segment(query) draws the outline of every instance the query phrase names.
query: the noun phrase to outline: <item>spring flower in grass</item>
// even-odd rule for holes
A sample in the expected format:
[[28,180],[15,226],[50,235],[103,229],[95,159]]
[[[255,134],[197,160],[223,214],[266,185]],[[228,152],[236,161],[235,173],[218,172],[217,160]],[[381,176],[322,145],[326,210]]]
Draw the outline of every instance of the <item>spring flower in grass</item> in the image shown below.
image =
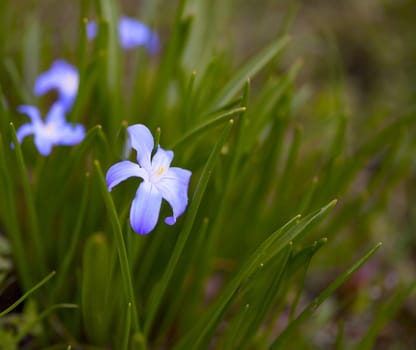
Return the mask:
[[59,100],[68,111],[71,107],[77,95],[79,82],[79,74],[76,68],[63,60],[56,60],[49,70],[39,75],[35,83],[34,91],[35,95],[40,96],[52,89],[56,89],[59,94]]
[[137,124],[127,128],[130,139],[130,146],[137,151],[137,158],[138,164],[130,161],[122,161],[109,168],[106,175],[106,180],[109,192],[116,185],[130,177],[138,177],[144,180],[140,183],[130,209],[130,221],[132,229],[139,234],[146,234],[152,231],[155,227],[157,223],[163,198],[171,205],[173,215],[165,219],[166,224],[173,225],[186,208],[188,200],[188,188],[191,171],[176,167],[169,167],[174,155],[172,151],[162,149],[159,145],[157,145],[156,152],[152,158],[152,151],[154,147],[154,140],[149,130],[145,125]]
[[40,154],[44,156],[49,155],[54,145],[75,145],[82,141],[85,135],[85,128],[80,124],[73,125],[66,122],[65,115],[65,109],[64,105],[57,101],[51,108],[44,122],[41,118],[39,110],[36,107],[27,105],[23,105],[18,108],[19,112],[23,113],[29,116],[32,122],[24,124],[17,130],[16,135],[19,143],[21,143],[26,136],[33,134],[35,144]]
[[[123,16],[120,20],[118,28],[119,34],[119,38],[121,46],[126,50],[141,46],[146,47],[151,54],[156,53],[159,48],[159,39],[157,33],[138,20]],[[96,22],[92,21],[87,24],[87,35],[90,40],[96,37],[97,33],[97,26]]]

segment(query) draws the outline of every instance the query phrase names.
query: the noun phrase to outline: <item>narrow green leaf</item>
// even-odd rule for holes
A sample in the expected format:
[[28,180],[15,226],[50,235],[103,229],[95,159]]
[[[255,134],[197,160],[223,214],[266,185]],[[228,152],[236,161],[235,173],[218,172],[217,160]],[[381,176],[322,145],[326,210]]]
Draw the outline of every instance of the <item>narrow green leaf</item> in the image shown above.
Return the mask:
[[19,332],[15,339],[17,344],[18,343],[24,339],[30,331],[33,328],[38,324],[44,319],[51,314],[53,310],[60,309],[75,309],[79,307],[78,305],[74,304],[65,303],[61,303],[59,304],[53,305],[49,307],[40,314],[32,321],[19,331]]
[[238,343],[238,348],[245,349],[250,346],[251,342],[249,341],[258,331],[261,326],[265,322],[265,318],[273,307],[282,285],[285,281],[284,277],[285,277],[290,258],[293,252],[293,245],[290,241],[286,248],[275,258],[276,260],[272,266],[276,266],[270,278],[272,281],[268,283],[262,294],[257,294],[257,300],[254,300],[252,307],[253,307],[253,311],[246,321],[239,334],[240,342]]
[[107,147],[107,142],[103,136],[102,129],[101,125],[96,125],[88,131],[81,143],[77,145],[72,156],[68,160],[62,170],[59,174],[59,178],[68,178],[70,174],[76,166],[79,161],[90,151],[97,139],[101,141],[103,145]]
[[280,180],[278,194],[279,192],[279,202],[284,204],[287,200],[287,194],[290,193],[289,187],[293,178],[295,165],[297,159],[302,137],[303,130],[300,126],[296,126],[293,135],[293,139],[290,147],[284,168],[283,173]]
[[293,333],[331,294],[337,289],[357,270],[370,259],[370,257],[381,247],[381,242],[373,248],[362,258],[335,280],[310,304],[304,309],[300,315],[287,326],[283,332],[279,335],[270,348],[269,350],[284,349],[287,342],[293,334]]
[[247,109],[244,107],[239,107],[223,113],[199,125],[193,129],[186,133],[178,140],[172,144],[167,148],[174,149],[194,138],[206,131],[229,120],[234,115],[243,113]]
[[192,73],[185,92],[183,100],[184,101],[184,105],[182,108],[183,112],[182,113],[183,123],[186,129],[190,122],[190,120],[191,112],[193,108],[193,100],[194,88],[196,76],[196,72],[194,70]]
[[281,52],[288,42],[289,38],[286,36],[276,39],[275,41],[254,57],[240,69],[234,77],[230,81],[217,95],[217,96],[211,104],[211,109],[224,104],[231,100],[235,95],[244,85],[247,80],[254,76],[268,63]]
[[305,192],[300,202],[299,206],[300,212],[304,212],[308,210],[313,198],[317,188],[319,180],[317,176],[313,177],[311,182]]
[[20,224],[18,219],[17,206],[15,191],[14,175],[10,163],[7,158],[6,150],[4,148],[2,135],[0,132],[0,174],[2,174],[3,181],[1,182],[3,200],[6,204],[4,210],[0,215],[4,214],[4,218],[5,232],[12,245],[12,252],[19,277],[21,277],[22,285],[24,290],[28,290],[32,283],[32,279],[30,271],[30,267],[27,260],[27,255],[25,250],[23,236],[21,230]]
[[105,113],[109,116],[103,120],[103,125],[110,130],[116,130],[121,121],[121,119],[124,114],[124,105],[122,101],[122,70],[121,61],[122,55],[121,46],[119,40],[119,17],[118,2],[114,0],[96,0],[95,3],[99,17],[97,22],[98,32],[95,41],[95,53],[98,58],[99,68],[100,73],[99,78],[99,87],[101,100],[99,105],[104,109],[100,112]]
[[42,38],[40,28],[39,20],[36,15],[29,17],[27,25],[24,29],[25,34],[23,37],[22,49],[23,65],[23,75],[25,82],[25,87],[32,87],[34,84],[37,75],[39,71],[39,61],[41,40]]
[[33,102],[33,98],[31,94],[27,89],[23,83],[16,65],[15,61],[10,58],[3,59],[3,65],[6,72],[7,72],[12,83],[12,87],[13,91],[17,92],[19,96],[20,101],[24,101],[28,104]]
[[81,202],[79,209],[79,214],[72,233],[71,236],[71,240],[60,269],[58,274],[56,283],[54,287],[54,292],[50,295],[53,297],[57,297],[62,287],[68,272],[71,264],[74,258],[76,251],[77,244],[79,243],[79,239],[81,232],[82,226],[86,212],[88,200],[90,180],[90,174],[86,173],[85,182]]
[[98,233],[89,237],[85,244],[84,248],[82,264],[82,291],[81,289],[83,323],[85,324],[85,330],[89,340],[95,343],[104,345],[109,339],[108,335],[110,322],[112,318],[112,314],[109,310],[107,296],[108,291],[111,287],[112,279],[108,276],[111,276],[112,262],[109,244],[103,233]]
[[327,238],[324,238],[319,241],[315,241],[313,245],[307,249],[305,249],[298,253],[294,260],[291,264],[290,268],[292,271],[288,272],[289,276],[293,274],[295,269],[301,269],[301,276],[297,283],[297,288],[295,296],[293,301],[291,307],[289,315],[289,322],[293,321],[301,296],[303,290],[304,290],[306,275],[308,271],[312,257],[327,241]]
[[47,282],[54,276],[56,272],[54,270],[33,287],[29,290],[21,297],[15,302],[10,306],[1,312],[0,313],[0,317],[4,316],[15,308],[26,299],[34,292],[42,286]]
[[246,261],[246,262],[239,272],[229,284],[224,291],[204,317],[175,348],[175,350],[196,349],[203,348],[209,340],[209,336],[216,328],[220,321],[220,318],[229,306],[232,299],[242,284],[249,280],[254,273],[268,262],[297,237],[310,225],[329,211],[335,205],[336,201],[332,201],[331,203],[301,220],[299,215],[295,217],[279,229],[270,235],[256,250]]
[[254,146],[258,141],[259,136],[273,119],[272,116],[279,116],[280,119],[288,119],[288,116],[282,116],[283,109],[287,110],[288,100],[287,96],[291,95],[292,86],[301,66],[301,63],[297,61],[291,66],[289,70],[282,75],[276,78],[274,77],[270,78],[251,108],[246,119],[249,124],[243,136],[245,140],[244,147],[245,152],[250,153]]
[[[221,191],[221,195],[217,203],[217,208],[215,217],[211,226],[210,234],[207,241],[205,250],[206,250],[207,259],[205,261],[209,261],[208,257],[213,255],[214,246],[217,242],[218,236],[220,234],[223,223],[228,214],[227,209],[227,204],[229,204],[230,193],[233,189],[238,167],[241,157],[245,140],[243,136],[248,125],[246,117],[246,108],[239,113],[239,118],[237,122],[236,129],[235,144],[231,146],[231,150],[229,158],[229,169],[227,173],[223,188]],[[248,79],[245,86],[242,102],[244,106],[248,105],[250,93],[250,80]],[[209,274],[209,264],[207,263],[205,267],[205,275]]]
[[221,348],[226,349],[237,349],[237,344],[240,344],[241,338],[242,329],[244,329],[246,324],[246,320],[249,315],[249,313],[253,311],[249,303],[241,307],[238,314],[233,321],[229,326],[231,329],[227,331],[228,335],[224,341],[224,345],[221,346]]
[[121,350],[128,350],[129,348],[129,343],[131,328],[131,310],[132,306],[131,303],[128,303],[127,311],[126,316],[125,332],[123,337],[122,339],[122,343],[120,347]]
[[344,347],[343,348],[344,330],[344,322],[341,320],[338,324],[338,331],[334,347],[335,350],[342,350]]
[[192,285],[191,291],[178,296],[173,300],[170,301],[170,306],[168,312],[164,317],[162,321],[158,326],[158,330],[160,334],[164,334],[167,329],[174,321],[184,304],[188,305],[188,308],[192,313],[192,309],[190,306],[194,301],[194,307],[197,308],[196,304],[195,297],[199,296],[204,286],[205,280],[202,276],[201,266],[204,259],[203,255],[206,250],[206,245],[204,244],[207,240],[207,233],[209,221],[207,218],[204,218],[200,229],[189,238],[190,244],[188,242],[188,246],[192,246],[192,252],[188,252],[185,257],[181,257],[186,261],[180,265],[181,269],[178,274],[174,274],[175,285],[180,286],[184,285],[184,281],[191,271],[194,276],[198,276]]
[[[120,82],[118,78],[121,76],[120,71],[120,51],[119,34],[118,30],[119,26],[119,15],[116,1],[112,0],[96,0],[96,5],[98,14],[100,17],[100,22],[106,22],[108,26],[108,36],[104,38],[103,42],[104,46],[103,47],[106,53],[105,66],[107,88],[109,93],[120,93]],[[100,34],[100,29],[98,32],[98,37]],[[100,38],[96,39],[100,41]]]
[[186,7],[187,0],[180,0],[177,7],[173,24],[172,33],[161,62],[159,66],[160,68],[155,86],[154,91],[150,105],[151,109],[149,113],[154,123],[161,123],[160,118],[165,114],[163,109],[166,104],[166,96],[169,85],[170,82],[176,78],[175,75],[179,69],[180,61],[184,47],[189,35],[191,29],[192,19],[191,17],[183,18],[185,5]]
[[13,123],[10,123],[10,128],[12,140],[15,150],[18,168],[21,177],[22,185],[27,204],[30,227],[29,231],[33,242],[35,253],[37,263],[40,274],[44,274],[44,271],[46,271],[46,265],[45,260],[46,256],[40,235],[39,228],[39,224],[33,195],[31,187],[29,182],[29,178],[21,148],[16,135],[16,131],[14,127]]
[[108,190],[101,168],[100,163],[96,160],[94,164],[99,179],[99,183],[103,197],[112,226],[116,241],[118,254],[119,259],[124,290],[128,301],[132,304],[133,328],[134,332],[140,332],[139,320],[138,318],[133,286],[131,272],[128,261],[127,254],[120,222],[111,196]]
[[399,286],[396,290],[394,294],[385,302],[383,304],[375,314],[374,319],[369,328],[359,343],[356,345],[355,349],[360,350],[367,350],[374,349],[376,340],[380,332],[388,321],[393,318],[394,314],[396,314],[406,298],[413,292],[416,287],[416,280],[408,285],[404,286]]

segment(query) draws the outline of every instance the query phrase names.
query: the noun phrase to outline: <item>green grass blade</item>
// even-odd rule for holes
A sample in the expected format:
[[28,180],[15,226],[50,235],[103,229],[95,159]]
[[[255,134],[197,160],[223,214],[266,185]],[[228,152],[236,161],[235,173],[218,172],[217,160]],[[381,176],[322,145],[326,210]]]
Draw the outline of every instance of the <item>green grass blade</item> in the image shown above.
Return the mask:
[[103,108],[100,113],[105,113],[109,116],[103,120],[103,126],[109,130],[116,130],[121,121],[121,119],[124,114],[122,98],[122,83],[121,79],[122,75],[121,62],[122,54],[119,39],[119,19],[118,2],[113,0],[96,0],[95,5],[99,18],[97,22],[98,32],[95,40],[95,53],[98,58],[99,69],[98,86],[102,98],[99,104]]
[[11,82],[13,90],[18,94],[20,101],[24,101],[27,104],[33,104],[33,99],[32,94],[28,91],[23,82],[19,74],[19,71],[16,65],[16,62],[11,58],[7,58],[3,60],[3,66],[5,70],[8,74]]
[[79,145],[77,145],[75,151],[73,155],[66,163],[62,170],[59,174],[60,178],[68,178],[72,170],[76,168],[77,162],[90,151],[97,139],[101,141],[106,146],[106,139],[102,140],[103,134],[101,125],[97,125],[90,129],[87,133],[85,137]]
[[238,314],[230,325],[232,328],[228,333],[228,337],[224,340],[224,344],[220,348],[227,349],[237,349],[237,345],[240,341],[242,329],[245,329],[246,321],[249,316],[252,309],[250,304],[245,304],[241,309]]
[[381,247],[381,242],[373,248],[363,257],[350,268],[346,271],[329,285],[313,302],[306,307],[297,318],[290,323],[286,328],[278,337],[275,341],[270,348],[270,350],[284,349],[287,342],[293,334],[293,333],[319,306],[337,289],[357,270],[370,259],[373,254]]
[[188,334],[175,348],[175,350],[196,349],[203,348],[209,340],[209,334],[213,333],[220,321],[221,317],[225,312],[236,293],[243,284],[248,281],[257,270],[263,266],[285,248],[288,244],[302,233],[310,225],[317,220],[325,215],[335,205],[336,201],[332,201],[331,203],[312,214],[306,216],[303,220],[299,220],[300,216],[296,216],[282,227],[270,235],[256,250],[246,261],[246,262],[239,272],[229,284],[207,314]]
[[4,208],[4,218],[5,232],[12,245],[12,252],[18,273],[21,278],[23,290],[28,290],[32,284],[32,279],[26,253],[25,252],[24,242],[18,218],[16,198],[14,190],[15,189],[14,176],[11,169],[10,162],[8,161],[6,151],[3,146],[3,138],[0,133],[0,175],[2,174],[3,181],[1,182],[2,190],[2,199],[7,204]]
[[111,244],[103,233],[96,233],[88,237],[83,247],[82,266],[81,310],[83,322],[86,328],[85,332],[89,340],[97,344],[105,344],[109,337],[109,326],[112,320],[111,301],[106,297],[109,290],[113,289],[114,279],[111,279],[113,264]]
[[179,69],[180,61],[181,56],[190,32],[192,20],[191,17],[183,18],[185,6],[186,6],[187,0],[180,0],[177,6],[171,35],[166,49],[159,67],[160,67],[155,87],[150,106],[149,116],[152,117],[152,123],[161,123],[160,118],[165,114],[163,109],[166,107],[166,96],[169,85],[169,82],[175,79],[175,75]]
[[234,121],[230,120],[229,124],[225,127],[223,132],[211,153],[209,157],[199,180],[191,203],[188,210],[188,213],[185,219],[184,226],[180,234],[161,280],[155,289],[155,294],[151,300],[150,307],[147,313],[144,329],[146,334],[148,334],[161,302],[172,276],[180,256],[185,246],[185,244],[190,234],[200,205],[213,169],[217,160],[221,150],[229,135]]
[[38,324],[45,318],[53,311],[57,309],[75,309],[79,307],[78,305],[74,304],[65,303],[61,303],[59,304],[53,305],[49,307],[40,314],[32,321],[19,331],[19,332],[15,339],[16,339],[16,343],[19,343],[30,331],[33,328]]
[[38,283],[25,293],[24,295],[11,305],[0,313],[0,317],[4,316],[5,315],[11,311],[26,299],[27,299],[29,295],[30,295],[42,286],[47,282],[54,276],[56,272],[54,271],[53,271],[49,274]]
[[127,300],[132,304],[133,330],[136,332],[140,332],[139,320],[138,318],[133,286],[131,272],[129,265],[127,254],[120,222],[111,196],[108,190],[100,164],[97,160],[94,163],[95,168],[98,175],[99,183],[103,197],[112,226],[116,241],[118,254],[120,265],[123,284]]
[[196,73],[194,70],[192,73],[185,92],[183,102],[184,100],[184,106],[182,107],[183,123],[183,124],[185,128],[186,129],[190,122],[191,110],[192,112],[193,105],[194,85],[195,85]]
[[19,172],[21,176],[22,185],[27,204],[30,227],[29,231],[31,234],[31,239],[32,237],[38,267],[40,274],[44,274],[46,270],[45,253],[40,235],[38,217],[36,211],[35,203],[33,193],[29,181],[29,176],[26,168],[24,159],[20,145],[17,139],[16,132],[13,123],[10,123],[10,126],[12,141],[14,145]]
[[128,303],[127,311],[126,316],[125,333],[123,337],[122,342],[120,349],[123,350],[128,350],[129,344],[130,335],[131,329],[131,314],[132,304],[130,303]]
[[[299,149],[301,144],[302,134],[302,129],[298,125],[293,132],[293,138],[288,154],[282,175],[280,181],[278,185],[279,202],[284,203],[288,202],[287,196],[289,195],[292,183],[292,179],[294,178],[295,164],[298,157]],[[284,207],[280,209],[284,210]]]
[[242,89],[247,80],[254,76],[268,63],[282,51],[290,39],[286,36],[283,37],[275,40],[275,41],[254,57],[240,69],[237,73],[223,89],[219,92],[217,96],[211,104],[211,109],[216,108],[230,101],[235,96],[238,91]]
[[404,300],[413,292],[416,286],[416,281],[406,286],[399,286],[395,292],[382,306],[374,316],[374,320],[365,334],[355,349],[360,350],[367,350],[374,349],[376,339],[382,329],[386,323],[390,320],[403,304]]
[[338,331],[334,346],[334,349],[337,350],[341,350],[345,347],[343,347],[344,333],[344,322],[341,320],[338,324]]
[[[272,266],[276,266],[271,276],[272,280],[267,286],[262,294],[258,294],[252,305],[253,311],[247,319],[238,337],[240,341],[238,344],[239,348],[243,349],[250,346],[250,339],[256,334],[263,323],[270,310],[273,309],[273,305],[282,285],[285,281],[285,277],[291,255],[293,254],[293,244],[289,243],[286,248],[280,253],[276,262]],[[237,338],[237,334],[233,337]],[[234,348],[236,348],[235,344]]]
[[176,141],[167,148],[170,149],[174,149],[196,137],[208,130],[225,122],[230,120],[230,117],[234,116],[234,115],[243,113],[247,109],[244,107],[239,107],[225,112],[197,126],[188,132],[183,135],[180,139]]
[[60,269],[58,274],[54,292],[51,295],[56,297],[59,293],[62,287],[75,255],[76,251],[77,243],[78,245],[83,221],[85,216],[88,200],[89,189],[90,181],[90,174],[86,173],[85,182],[78,216],[75,224],[74,229],[71,235],[71,240]]

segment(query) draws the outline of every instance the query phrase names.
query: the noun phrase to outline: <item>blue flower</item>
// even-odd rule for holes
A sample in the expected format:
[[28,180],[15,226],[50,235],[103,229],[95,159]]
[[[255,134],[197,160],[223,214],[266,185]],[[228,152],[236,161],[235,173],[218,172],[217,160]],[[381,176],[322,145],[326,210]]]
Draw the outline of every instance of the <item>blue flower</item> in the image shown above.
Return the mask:
[[157,145],[156,152],[152,158],[152,151],[154,147],[154,140],[149,130],[145,125],[137,124],[127,128],[130,139],[130,146],[137,151],[137,158],[138,164],[130,161],[122,161],[110,167],[106,175],[106,181],[109,192],[116,185],[130,177],[138,177],[144,180],[140,183],[130,209],[130,221],[132,229],[139,234],[146,234],[152,231],[155,227],[157,223],[163,197],[170,205],[173,211],[173,215],[165,219],[166,224],[173,225],[178,217],[185,211],[188,201],[188,188],[191,172],[182,168],[170,167],[171,162],[174,156],[172,151],[162,149],[159,145]]
[[[119,38],[121,46],[125,49],[130,49],[141,46],[145,46],[148,50],[152,54],[157,52],[159,48],[159,39],[157,33],[138,20],[123,16],[120,20],[118,28],[119,34]],[[97,33],[97,26],[96,22],[92,21],[87,24],[87,35],[90,40],[96,37]]]
[[75,145],[82,141],[85,135],[85,128],[80,124],[73,125],[66,122],[65,117],[65,108],[62,103],[56,102],[51,108],[45,120],[45,122],[41,119],[39,110],[36,107],[27,105],[23,105],[18,108],[19,112],[27,114],[32,122],[24,124],[17,130],[16,135],[19,143],[21,143],[26,136],[33,134],[35,144],[40,154],[44,156],[49,155],[54,145]]
[[73,103],[77,95],[79,82],[79,74],[77,69],[63,60],[56,60],[49,70],[39,75],[35,83],[34,92],[36,96],[40,96],[52,89],[57,89],[59,94],[59,100],[67,110],[71,109]]

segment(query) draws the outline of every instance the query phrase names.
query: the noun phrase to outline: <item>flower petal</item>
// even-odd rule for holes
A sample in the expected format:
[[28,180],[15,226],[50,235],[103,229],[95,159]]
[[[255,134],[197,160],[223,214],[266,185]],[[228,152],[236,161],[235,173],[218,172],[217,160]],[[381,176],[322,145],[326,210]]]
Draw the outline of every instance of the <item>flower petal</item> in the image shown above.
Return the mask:
[[168,169],[172,161],[174,156],[173,152],[169,150],[165,150],[159,146],[158,146],[157,150],[155,154],[152,159],[152,170],[155,171],[163,167],[163,168]]
[[135,124],[127,128],[130,138],[130,143],[131,147],[137,151],[137,159],[139,164],[144,168],[150,170],[151,168],[151,154],[153,149],[154,143],[153,137],[151,133],[147,127],[141,124]]
[[170,225],[172,225],[176,222],[176,218],[180,216],[185,210],[188,202],[188,189],[190,177],[192,173],[188,170],[180,168],[174,167],[170,167],[166,172],[161,178],[159,182],[155,185],[161,194],[164,199],[167,200],[171,207],[173,212],[173,216],[165,218],[165,222]]
[[120,19],[119,26],[119,34],[120,42],[121,46],[125,49],[130,49],[139,46],[146,46],[150,52],[156,52],[158,49],[158,41],[157,34],[155,33],[148,27],[140,21],[125,16]]
[[130,212],[130,221],[132,229],[137,233],[142,234],[146,234],[152,231],[156,226],[159,215],[162,200],[162,196],[154,185],[147,181],[143,181],[140,185],[133,200]]
[[94,39],[96,37],[97,33],[97,23],[95,21],[91,21],[87,23],[86,32],[87,30],[87,38],[90,40]]
[[37,148],[40,154],[44,156],[48,156],[51,152],[53,144],[53,140],[49,139],[51,138],[43,137],[42,133],[37,133],[35,129],[35,137],[34,141]]
[[55,102],[50,109],[45,119],[46,124],[48,124],[52,123],[56,125],[62,125],[66,123],[65,112],[65,108],[63,104],[59,102]]
[[39,75],[35,83],[34,91],[35,95],[39,96],[44,94],[51,89],[57,89],[59,93],[60,102],[61,101],[68,110],[71,107],[77,94],[79,82],[79,74],[76,68],[63,60],[56,60],[49,70]]
[[130,161],[122,161],[111,166],[107,172],[106,177],[106,181],[109,191],[111,191],[113,187],[130,177],[134,176],[135,177],[140,177],[145,180],[147,180],[147,172],[138,165]]
[[27,136],[34,133],[34,129],[32,124],[28,123],[27,123],[25,124],[24,124],[18,129],[16,133],[17,139],[19,143],[22,143],[23,139]]
[[57,133],[57,137],[58,141],[55,143],[58,145],[75,145],[81,142],[84,138],[86,133],[85,130],[84,126],[80,124],[70,125],[72,124],[65,124]]
[[28,115],[31,120],[33,124],[43,124],[40,114],[39,109],[34,106],[26,105],[22,105],[18,107],[18,111],[21,113]]

